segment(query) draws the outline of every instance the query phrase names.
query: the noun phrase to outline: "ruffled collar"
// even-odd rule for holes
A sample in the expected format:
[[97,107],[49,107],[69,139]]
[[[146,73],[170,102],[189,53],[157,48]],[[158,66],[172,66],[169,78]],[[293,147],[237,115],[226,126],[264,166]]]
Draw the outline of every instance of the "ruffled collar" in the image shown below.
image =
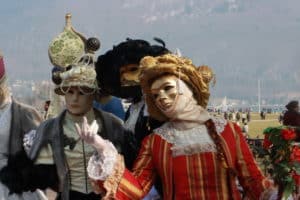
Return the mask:
[[[206,126],[204,123],[193,127],[189,129],[177,129],[172,122],[167,122],[160,127],[154,130],[154,133],[158,135],[168,142],[168,143],[172,144],[171,150],[173,156],[185,155],[189,155],[198,153],[211,152],[216,152],[216,146],[214,142],[209,134]],[[227,123],[226,119],[220,118],[212,118],[213,121],[216,127],[216,130],[218,134],[222,133]]]

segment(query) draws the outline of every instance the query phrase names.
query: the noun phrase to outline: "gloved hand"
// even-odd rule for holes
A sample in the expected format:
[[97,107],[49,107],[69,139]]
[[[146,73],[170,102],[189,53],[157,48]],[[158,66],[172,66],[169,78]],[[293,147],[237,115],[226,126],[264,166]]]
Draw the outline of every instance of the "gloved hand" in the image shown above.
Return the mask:
[[104,139],[100,136],[97,134],[99,126],[96,120],[93,121],[91,125],[88,124],[87,119],[88,118],[84,117],[81,126],[77,123],[75,123],[76,130],[78,134],[81,138],[83,140],[87,143],[93,146],[98,150],[102,151],[103,149],[104,143]]
[[108,140],[104,140],[101,136],[97,134],[98,129],[98,125],[96,121],[94,120],[90,126],[88,123],[86,117],[84,117],[81,126],[79,124],[75,123],[76,130],[82,140],[91,145],[97,150],[97,154],[96,154],[90,158],[87,170],[91,178],[97,180],[105,180],[112,172],[114,166],[117,159],[118,152],[117,151],[113,144]]

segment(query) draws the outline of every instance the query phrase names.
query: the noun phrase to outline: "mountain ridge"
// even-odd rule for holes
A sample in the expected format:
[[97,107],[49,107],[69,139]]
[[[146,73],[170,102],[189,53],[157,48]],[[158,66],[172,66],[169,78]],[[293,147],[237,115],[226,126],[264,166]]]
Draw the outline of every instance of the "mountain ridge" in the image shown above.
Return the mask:
[[4,52],[8,73],[11,80],[49,80],[52,66],[49,61],[47,52],[50,41],[64,29],[64,16],[67,12],[71,12],[73,16],[72,20],[74,28],[88,37],[93,36],[100,38],[102,45],[96,56],[103,54],[114,45],[124,40],[128,37],[145,39],[153,43],[152,37],[159,37],[163,39],[170,50],[180,49],[183,55],[191,58],[196,65],[206,64],[213,68],[217,76],[217,84],[212,90],[212,95],[221,96],[229,95],[233,97],[256,98],[257,92],[257,80],[261,81],[263,94],[270,97],[279,93],[298,91],[300,86],[299,78],[300,74],[299,62],[300,42],[297,38],[300,34],[300,15],[297,11],[300,7],[300,3],[295,0],[282,1],[278,0],[269,1],[265,0],[189,0],[185,1],[177,0],[154,0],[150,2],[145,0],[119,0],[103,3],[96,1],[91,1],[93,6],[87,3],[54,0],[45,2],[37,2],[30,0],[13,5],[6,2],[0,9],[0,22],[6,28],[0,31],[0,47]]

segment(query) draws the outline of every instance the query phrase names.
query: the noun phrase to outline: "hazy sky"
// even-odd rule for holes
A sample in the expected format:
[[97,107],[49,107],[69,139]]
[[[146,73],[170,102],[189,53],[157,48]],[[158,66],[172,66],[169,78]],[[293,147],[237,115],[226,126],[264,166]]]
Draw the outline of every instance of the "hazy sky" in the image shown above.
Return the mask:
[[[241,89],[239,83],[246,77],[246,84],[250,84],[253,79],[255,83],[249,88],[249,92],[255,92],[257,79],[266,79],[265,85],[271,85],[275,82],[281,85],[288,82],[288,88],[299,88],[300,63],[300,0],[294,0],[159,0],[113,0],[109,1],[93,0],[1,0],[0,13],[0,48],[4,54],[8,73],[11,79],[22,79],[26,80],[35,79],[50,79],[50,71],[52,67],[49,61],[47,52],[50,41],[63,30],[65,13],[71,12],[72,16],[73,27],[87,37],[96,36],[101,40],[102,45],[97,55],[101,54],[119,42],[124,41],[127,37],[143,39],[153,42],[152,37],[159,37],[163,39],[170,50],[180,49],[184,55],[192,58],[196,65],[206,64],[213,67],[217,75],[218,84],[214,90],[223,96],[229,90],[233,91]],[[278,91],[274,89],[273,93]],[[284,86],[281,90],[285,90]]]

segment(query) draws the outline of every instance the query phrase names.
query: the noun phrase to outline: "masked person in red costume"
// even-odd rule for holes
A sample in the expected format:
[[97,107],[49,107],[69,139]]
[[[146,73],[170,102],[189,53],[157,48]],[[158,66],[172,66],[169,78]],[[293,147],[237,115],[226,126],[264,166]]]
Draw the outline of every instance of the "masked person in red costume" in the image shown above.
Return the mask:
[[[150,116],[165,123],[154,131],[143,140],[139,154],[131,172],[125,168],[122,156],[114,149],[110,142],[93,133],[87,122],[77,126],[77,130],[82,139],[96,148],[98,155],[91,157],[88,167],[89,176],[93,179],[96,191],[105,194],[104,199],[140,199],[148,192],[157,176],[163,181],[163,199],[167,200],[176,199],[218,199],[241,199],[241,195],[238,191],[236,181],[240,182],[246,195],[250,199],[268,198],[269,194],[274,194],[271,181],[264,177],[256,164],[252,154],[238,126],[221,118],[217,119],[211,117],[206,109],[209,97],[209,83],[211,79],[209,68],[199,72],[189,59],[169,54],[156,57],[147,56],[143,58],[140,63],[142,70],[140,78],[142,90],[145,95]],[[106,157],[114,158],[107,162]]]

